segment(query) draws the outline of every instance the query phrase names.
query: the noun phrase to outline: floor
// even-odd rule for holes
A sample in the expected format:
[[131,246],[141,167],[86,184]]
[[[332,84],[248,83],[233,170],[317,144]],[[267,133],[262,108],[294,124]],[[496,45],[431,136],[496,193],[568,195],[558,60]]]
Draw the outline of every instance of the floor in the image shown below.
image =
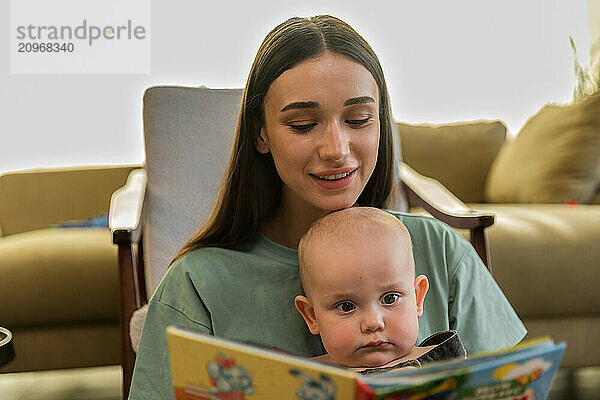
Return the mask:
[[62,370],[0,374],[0,400],[117,400],[121,400],[121,366],[110,366]]
[[593,367],[589,368],[571,369],[572,370],[561,369],[558,373],[548,400],[600,400],[600,367]]
[[[102,367],[38,372],[31,372],[7,374],[0,374],[0,399],[9,400],[120,400],[121,383],[120,370],[119,366]],[[594,367],[575,370],[561,370],[557,376],[552,392],[548,400],[600,400],[600,367]]]

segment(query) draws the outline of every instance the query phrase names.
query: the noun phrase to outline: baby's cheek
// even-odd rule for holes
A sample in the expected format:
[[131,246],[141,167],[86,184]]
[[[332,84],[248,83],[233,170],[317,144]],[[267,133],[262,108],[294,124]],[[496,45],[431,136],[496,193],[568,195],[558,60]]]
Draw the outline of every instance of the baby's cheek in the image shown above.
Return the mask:
[[406,318],[408,319],[399,320],[393,327],[391,332],[393,336],[397,341],[397,345],[403,347],[407,351],[411,349],[416,343],[418,335],[418,321],[414,318]]
[[352,352],[356,346],[356,336],[353,330],[354,328],[345,324],[337,324],[334,326],[330,326],[328,330],[324,331],[321,336],[325,347],[330,356],[335,357],[344,356],[344,355]]

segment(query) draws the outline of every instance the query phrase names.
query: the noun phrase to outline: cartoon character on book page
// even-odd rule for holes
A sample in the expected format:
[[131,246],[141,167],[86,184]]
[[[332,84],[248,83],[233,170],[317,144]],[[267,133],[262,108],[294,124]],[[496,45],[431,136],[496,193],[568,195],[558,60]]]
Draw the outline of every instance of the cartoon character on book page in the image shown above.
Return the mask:
[[254,393],[253,386],[253,381],[247,369],[241,365],[237,365],[233,358],[229,358],[220,352],[216,357],[214,361],[209,361],[206,366],[212,388],[208,389],[191,384],[187,385],[184,391],[186,400],[246,400],[246,396],[250,396]]
[[316,380],[308,374],[296,369],[290,369],[289,371],[291,375],[299,379],[304,382],[296,392],[297,399],[302,400],[335,400],[335,385],[331,378],[324,374],[320,374],[319,381]]

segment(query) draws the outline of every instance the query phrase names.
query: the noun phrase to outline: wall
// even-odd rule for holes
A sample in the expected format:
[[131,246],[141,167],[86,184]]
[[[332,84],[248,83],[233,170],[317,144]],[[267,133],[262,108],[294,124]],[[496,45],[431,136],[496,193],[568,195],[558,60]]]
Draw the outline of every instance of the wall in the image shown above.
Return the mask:
[[573,86],[573,59],[567,36],[572,35],[578,46],[581,61],[585,63],[589,42],[585,0],[523,1],[440,0],[406,1],[304,1],[289,5],[279,1],[257,0],[240,5],[231,1],[155,0],[151,2],[151,74],[18,75],[10,73],[10,2],[5,0],[0,3],[0,23],[3,29],[0,38],[0,171],[54,166],[135,163],[144,162],[140,100],[145,86],[166,83],[215,87],[240,87],[244,85],[253,57],[264,35],[275,25],[290,16],[329,13],[346,20],[371,43],[381,60],[390,90],[395,118],[409,122],[438,122],[485,118],[502,118],[515,133],[526,119],[548,101],[569,101]]

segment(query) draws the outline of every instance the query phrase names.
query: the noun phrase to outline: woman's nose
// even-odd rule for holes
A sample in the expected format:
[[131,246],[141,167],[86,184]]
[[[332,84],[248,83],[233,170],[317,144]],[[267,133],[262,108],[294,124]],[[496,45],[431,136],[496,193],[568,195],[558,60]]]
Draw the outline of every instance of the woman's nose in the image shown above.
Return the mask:
[[350,153],[350,149],[349,138],[343,127],[336,122],[330,122],[325,128],[319,148],[319,155],[322,160],[329,161],[343,161]]
[[361,323],[361,330],[364,332],[372,332],[384,329],[385,325],[383,315],[375,310],[369,310],[364,313]]

